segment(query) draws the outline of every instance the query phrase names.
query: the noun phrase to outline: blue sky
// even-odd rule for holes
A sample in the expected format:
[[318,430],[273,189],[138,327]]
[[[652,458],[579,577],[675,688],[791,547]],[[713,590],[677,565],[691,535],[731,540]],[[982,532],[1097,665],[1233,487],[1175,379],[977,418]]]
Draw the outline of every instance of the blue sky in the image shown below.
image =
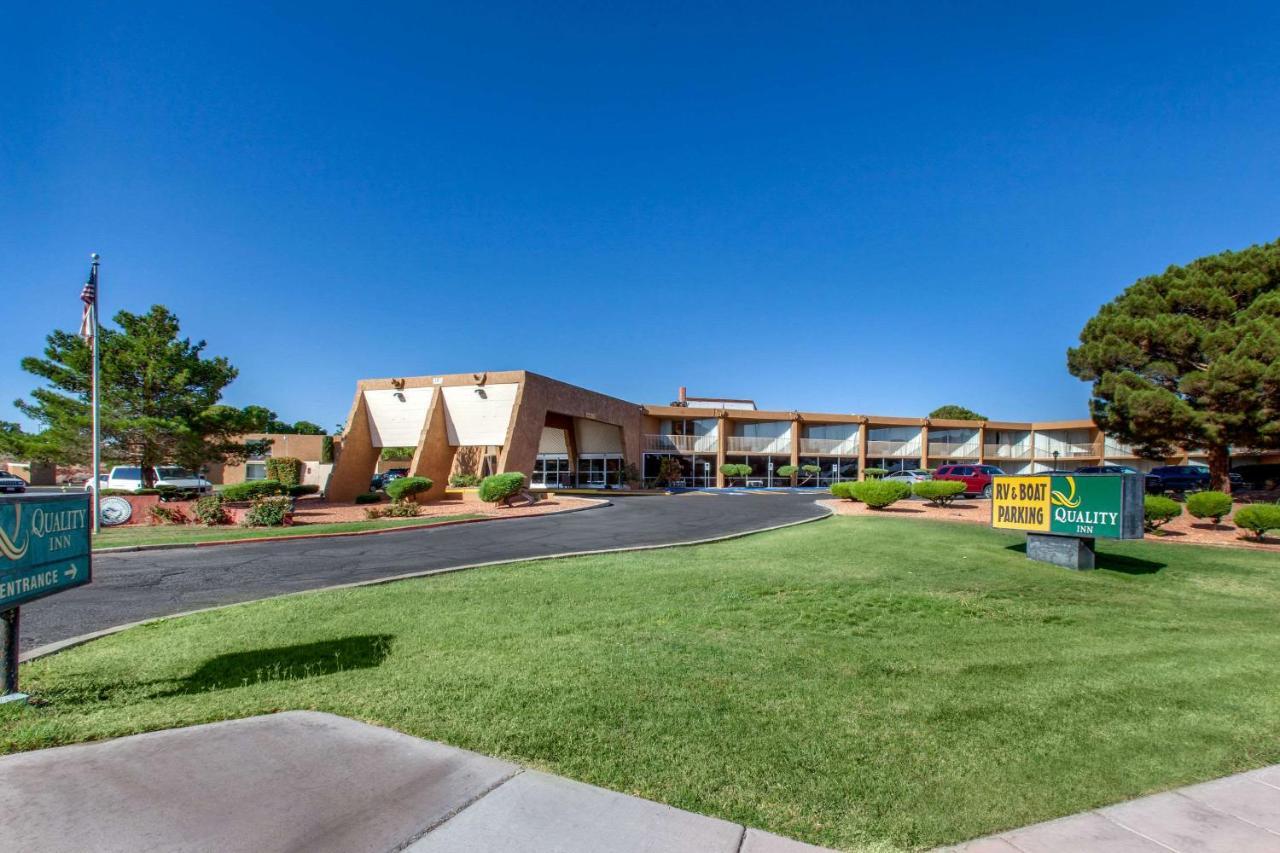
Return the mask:
[[275,5],[226,3],[203,9],[56,4],[10,9],[0,67],[0,419],[18,419],[9,403],[34,385],[17,360],[39,351],[50,327],[74,328],[89,252],[103,254],[104,312],[163,303],[242,372],[226,399],[332,425],[345,416],[356,378],[523,367],[635,401],[668,402],[682,383],[699,395],[754,396],[764,407],[915,415],[954,401],[1003,419],[1083,417],[1088,387],[1066,374],[1065,353],[1092,312],[1136,278],[1201,255],[1280,237],[1280,7],[1275,4],[937,4],[785,5],[591,4],[340,6],[313,3],[302,16]]

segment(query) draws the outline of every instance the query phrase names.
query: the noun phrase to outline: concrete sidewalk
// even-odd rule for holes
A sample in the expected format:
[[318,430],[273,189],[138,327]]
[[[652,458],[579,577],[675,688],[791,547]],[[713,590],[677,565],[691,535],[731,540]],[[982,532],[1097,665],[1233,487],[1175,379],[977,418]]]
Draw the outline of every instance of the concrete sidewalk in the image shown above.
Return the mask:
[[946,850],[961,853],[1056,853],[1070,851],[1095,851],[1113,853],[1280,853],[1280,764],[1163,793],[975,840]]
[[290,712],[0,757],[0,851],[215,851],[373,853],[408,849],[416,853],[524,851],[531,853],[811,853],[821,849],[727,822],[535,771],[517,765],[336,716],[313,712]]

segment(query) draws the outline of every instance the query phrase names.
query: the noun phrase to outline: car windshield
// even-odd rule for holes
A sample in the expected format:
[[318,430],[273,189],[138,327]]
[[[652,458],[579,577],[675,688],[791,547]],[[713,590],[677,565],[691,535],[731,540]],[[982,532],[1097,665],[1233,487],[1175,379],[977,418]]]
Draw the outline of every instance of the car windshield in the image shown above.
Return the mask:
[[194,476],[184,468],[172,466],[164,466],[157,468],[158,476],[163,479],[173,479],[190,478]]

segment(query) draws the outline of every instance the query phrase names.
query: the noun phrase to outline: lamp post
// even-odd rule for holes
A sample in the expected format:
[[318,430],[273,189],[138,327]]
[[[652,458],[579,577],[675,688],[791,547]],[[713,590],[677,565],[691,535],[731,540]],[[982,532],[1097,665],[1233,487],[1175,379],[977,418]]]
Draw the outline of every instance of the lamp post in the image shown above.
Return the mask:
[[1058,465],[1059,451],[1057,450],[1052,451],[1052,455],[1054,462],[1053,468],[1056,470],[1058,469]]

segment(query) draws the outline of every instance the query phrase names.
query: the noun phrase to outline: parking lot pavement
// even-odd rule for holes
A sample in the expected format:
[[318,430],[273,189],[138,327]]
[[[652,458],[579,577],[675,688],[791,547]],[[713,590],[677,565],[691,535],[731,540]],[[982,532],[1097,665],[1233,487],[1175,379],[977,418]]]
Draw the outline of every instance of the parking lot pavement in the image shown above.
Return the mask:
[[174,851],[354,853],[392,850],[551,853],[794,853],[822,850],[731,823],[524,768],[510,763],[332,715],[304,710],[132,736],[100,743],[62,747],[0,758],[0,812],[7,816],[0,849],[39,853],[58,851]]
[[828,511],[813,503],[818,494],[779,494],[772,499],[700,500],[668,496],[611,497],[612,504],[580,512],[395,532],[374,536],[265,541],[183,549],[94,555],[93,583],[22,607],[20,648],[24,650],[132,622],[203,608],[337,585],[505,560],[536,558],[560,554],[699,541],[827,516]]

